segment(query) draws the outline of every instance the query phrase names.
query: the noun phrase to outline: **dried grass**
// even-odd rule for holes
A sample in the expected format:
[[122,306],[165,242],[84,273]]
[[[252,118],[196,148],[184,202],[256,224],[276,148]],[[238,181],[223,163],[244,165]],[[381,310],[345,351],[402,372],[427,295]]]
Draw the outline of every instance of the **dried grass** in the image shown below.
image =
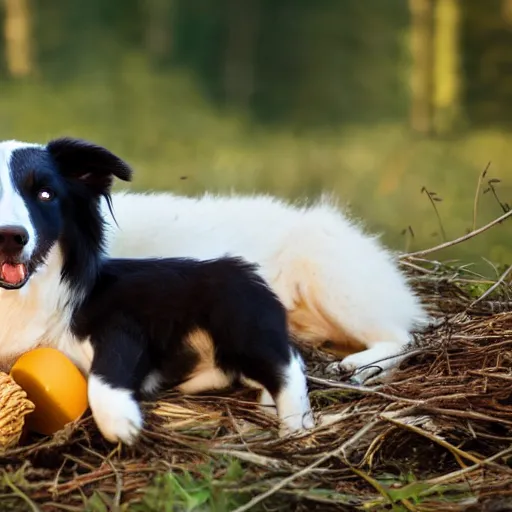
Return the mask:
[[[134,449],[109,445],[101,438],[90,416],[52,438],[30,438],[28,444],[1,454],[3,476],[0,480],[0,499],[4,510],[83,510],[85,500],[98,491],[110,509],[140,501],[144,489],[151,484],[155,475],[169,471],[203,477],[202,468],[211,467],[210,478],[219,483],[224,493],[246,492],[249,501],[235,510],[256,510],[261,506],[274,510],[392,510],[442,511],[509,510],[512,496],[512,289],[505,278],[482,300],[476,300],[470,290],[491,284],[466,270],[425,261],[412,256],[402,261],[414,284],[438,322],[418,338],[407,359],[389,381],[378,386],[357,387],[348,384],[343,375],[333,381],[326,376],[325,368],[332,358],[322,352],[307,353],[313,406],[322,424],[307,435],[278,439],[276,419],[256,409],[253,392],[242,390],[220,396],[187,397],[176,393],[167,393],[155,404],[144,404],[147,427],[140,442]],[[224,480],[228,460],[238,459],[244,469],[234,484]]]

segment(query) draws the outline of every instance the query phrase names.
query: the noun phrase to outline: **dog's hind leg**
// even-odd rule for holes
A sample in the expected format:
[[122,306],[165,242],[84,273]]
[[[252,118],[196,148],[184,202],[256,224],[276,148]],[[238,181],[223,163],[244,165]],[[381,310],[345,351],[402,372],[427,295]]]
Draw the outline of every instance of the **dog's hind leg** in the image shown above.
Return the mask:
[[216,366],[211,336],[202,331],[195,331],[189,338],[189,342],[202,356],[201,362],[189,379],[177,387],[182,393],[193,394],[229,387],[235,374],[239,376],[241,382],[253,388],[261,390],[260,405],[270,412],[276,411],[282,425],[281,433],[313,428],[314,421],[308,396],[307,382],[303,360],[289,343],[287,333],[283,321],[283,329],[268,329],[260,330],[258,326],[248,326],[244,331],[248,333],[243,343],[224,351],[217,344],[218,360],[231,360],[227,368],[223,369],[224,365]]
[[302,227],[303,238],[307,243],[290,242],[276,257],[277,264],[274,274],[269,276],[280,298],[286,306],[290,331],[302,345],[326,349],[342,359],[336,367],[355,371],[358,380],[363,381],[374,374],[376,370],[366,371],[366,366],[380,359],[390,358],[376,364],[388,371],[402,360],[398,356],[412,339],[412,331],[427,324],[427,316],[405,277],[399,270],[396,260],[376,239],[364,234],[354,227],[335,220],[329,215],[324,215],[311,225]]
[[259,404],[267,409],[276,411],[281,423],[281,434],[291,433],[314,427],[314,419],[308,395],[307,381],[304,363],[299,353],[289,345],[279,336],[269,336],[268,331],[258,339],[254,339],[252,343],[247,343],[242,354],[238,355],[239,366],[242,376],[241,381],[253,387],[263,389]]
[[315,424],[308,395],[307,381],[305,371],[305,366],[300,356],[294,352],[288,365],[284,373],[284,381],[279,390],[273,398],[276,404],[277,413],[282,422],[281,434],[313,428]]
[[314,273],[315,280],[303,283],[297,287],[294,304],[288,311],[288,321],[290,329],[294,335],[302,344],[320,348],[342,359],[327,367],[327,373],[353,372],[352,378],[360,384],[378,373],[383,375],[399,364],[403,358],[399,356],[412,338],[408,331],[400,328],[402,324],[401,320],[383,316],[379,311],[375,311],[379,306],[375,304],[366,306],[358,293],[348,295],[337,292],[334,279],[329,284],[326,277],[323,281],[321,271]]

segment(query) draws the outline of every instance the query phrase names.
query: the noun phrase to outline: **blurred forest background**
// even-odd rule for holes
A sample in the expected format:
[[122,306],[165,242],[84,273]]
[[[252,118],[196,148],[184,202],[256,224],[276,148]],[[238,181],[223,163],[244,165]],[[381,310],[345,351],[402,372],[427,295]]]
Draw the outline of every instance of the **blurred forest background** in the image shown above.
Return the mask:
[[[3,0],[3,37],[0,43],[0,137],[44,142],[52,136],[69,135],[87,138],[112,149],[134,166],[138,174],[132,188],[168,190],[187,195],[206,191],[266,191],[292,199],[317,197],[322,191],[336,195],[396,249],[420,249],[460,235],[508,210],[512,200],[512,0],[52,0]],[[483,257],[499,263],[510,263],[512,252],[512,226],[508,223],[439,256],[480,262],[484,269]],[[480,189],[476,220],[473,208],[479,175],[490,161],[491,165]],[[433,201],[433,192],[443,201]]]

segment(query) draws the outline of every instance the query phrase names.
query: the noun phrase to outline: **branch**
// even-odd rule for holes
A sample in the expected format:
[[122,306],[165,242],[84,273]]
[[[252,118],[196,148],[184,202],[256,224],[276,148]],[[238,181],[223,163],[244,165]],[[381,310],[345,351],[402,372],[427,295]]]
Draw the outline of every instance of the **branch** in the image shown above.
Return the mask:
[[496,225],[501,223],[508,218],[512,216],[512,209],[501,216],[486,225],[454,240],[446,242],[431,248],[418,251],[412,253],[404,254],[399,256],[400,259],[405,259],[411,257],[422,256],[445,249],[451,247],[468,240],[479,235],[484,232]]

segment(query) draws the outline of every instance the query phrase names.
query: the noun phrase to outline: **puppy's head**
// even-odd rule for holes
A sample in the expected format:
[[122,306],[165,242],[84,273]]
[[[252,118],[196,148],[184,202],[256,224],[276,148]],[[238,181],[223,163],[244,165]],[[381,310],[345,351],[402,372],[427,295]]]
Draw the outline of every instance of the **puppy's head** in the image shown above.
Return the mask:
[[27,283],[33,273],[43,264],[51,248],[57,243],[80,260],[80,250],[99,250],[101,246],[103,220],[100,214],[99,201],[102,196],[110,200],[110,191],[114,177],[127,181],[131,180],[132,171],[125,162],[104,148],[79,139],[64,138],[54,140],[45,145],[39,145],[13,141],[0,142],[0,289],[20,289]]

